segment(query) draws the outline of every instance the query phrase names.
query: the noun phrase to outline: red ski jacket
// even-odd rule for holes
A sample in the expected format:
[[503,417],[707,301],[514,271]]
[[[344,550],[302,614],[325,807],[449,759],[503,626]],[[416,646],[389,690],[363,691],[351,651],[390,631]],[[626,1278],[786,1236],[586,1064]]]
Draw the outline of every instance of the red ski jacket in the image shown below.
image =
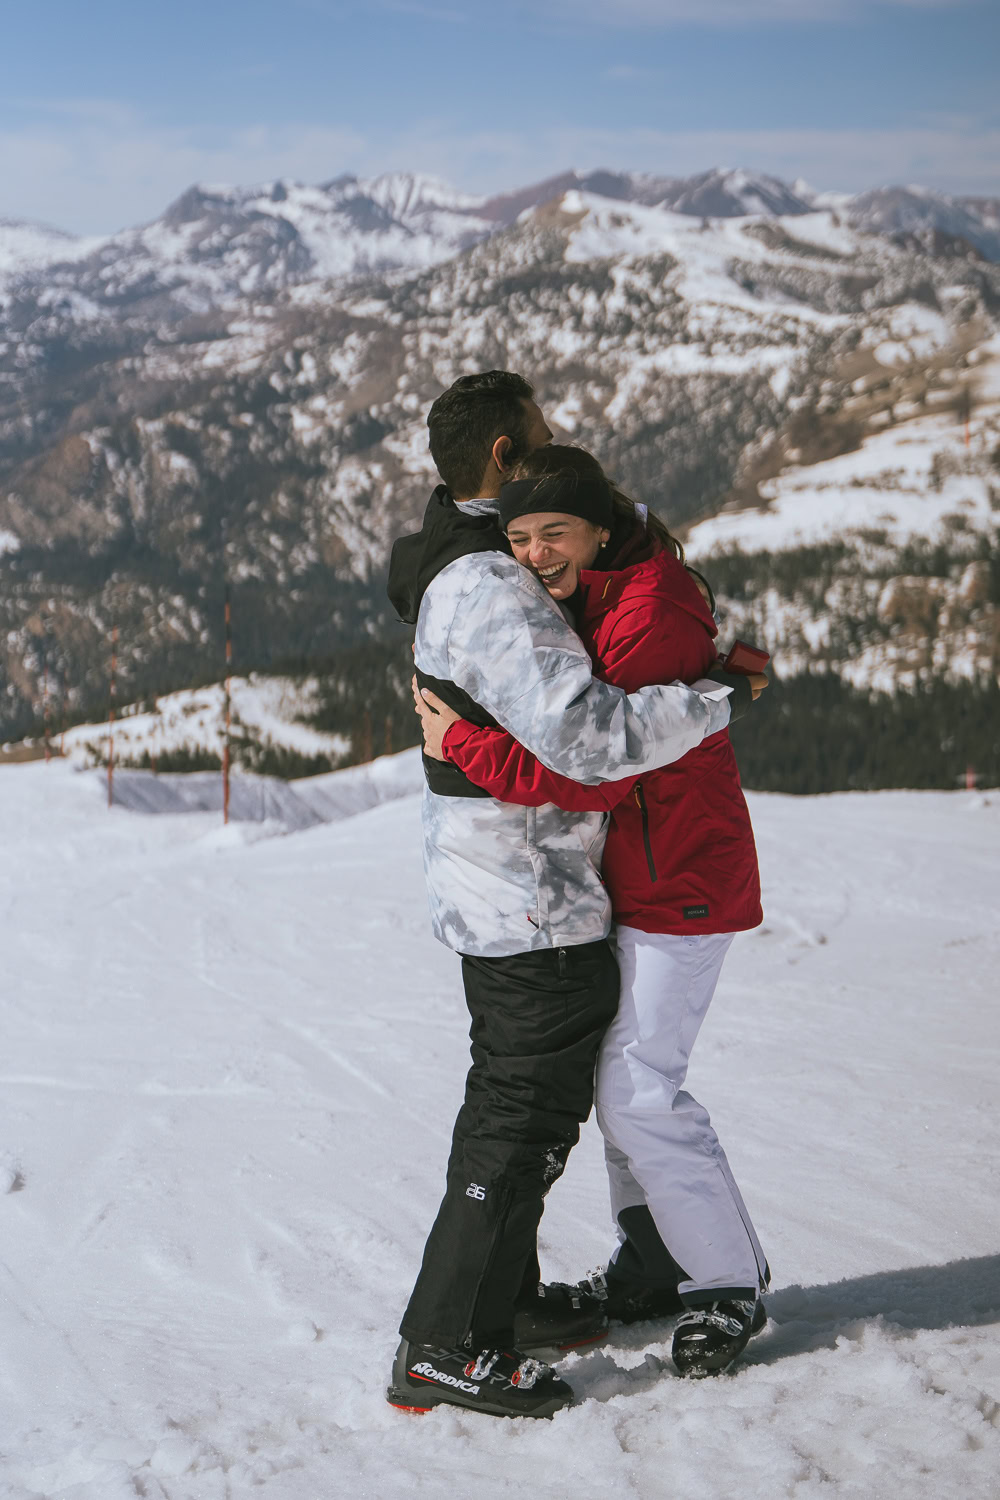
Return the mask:
[[[650,932],[688,935],[740,931],[757,926],[762,920],[758,866],[752,829],[727,729],[708,738],[678,761],[642,776],[587,787],[548,770],[503,730],[479,729],[463,720],[450,727],[443,742],[446,756],[496,799],[530,807],[551,803],[570,811],[606,810],[611,814],[602,869],[617,922]],[[690,684],[704,675],[716,659],[714,620],[693,578],[673,554],[664,548],[648,559],[612,572],[582,571],[577,626],[595,662],[595,674],[631,693],[646,685],[680,680]]]

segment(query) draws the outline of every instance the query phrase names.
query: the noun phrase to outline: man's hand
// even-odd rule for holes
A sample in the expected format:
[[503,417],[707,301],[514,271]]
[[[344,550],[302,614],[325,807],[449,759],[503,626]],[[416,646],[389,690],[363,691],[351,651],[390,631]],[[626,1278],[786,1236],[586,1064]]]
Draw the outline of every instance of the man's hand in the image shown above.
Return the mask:
[[415,674],[411,683],[416,713],[421,721],[425,755],[444,762],[446,758],[443,749],[444,735],[452,725],[462,718],[429,689],[420,690]]

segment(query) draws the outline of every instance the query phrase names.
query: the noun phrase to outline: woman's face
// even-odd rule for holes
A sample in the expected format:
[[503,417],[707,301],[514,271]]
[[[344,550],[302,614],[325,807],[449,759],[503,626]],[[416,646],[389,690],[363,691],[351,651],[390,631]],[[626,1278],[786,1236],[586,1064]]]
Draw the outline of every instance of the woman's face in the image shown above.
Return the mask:
[[534,571],[554,599],[564,600],[576,591],[580,572],[593,566],[602,543],[608,539],[611,532],[581,518],[556,512],[531,514],[512,521],[506,530],[516,561]]

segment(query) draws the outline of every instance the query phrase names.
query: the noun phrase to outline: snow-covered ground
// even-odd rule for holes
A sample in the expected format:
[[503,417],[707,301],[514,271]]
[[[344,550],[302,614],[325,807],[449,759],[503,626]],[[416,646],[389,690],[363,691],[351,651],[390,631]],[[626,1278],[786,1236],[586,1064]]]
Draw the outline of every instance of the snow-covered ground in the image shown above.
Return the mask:
[[[1000,969],[1000,796],[942,792],[752,799],[765,882],[766,925],[737,941],[693,1064],[692,1085],[710,1104],[775,1268],[770,1324],[736,1374],[710,1383],[684,1384],[671,1372],[668,1325],[639,1325],[564,1363],[579,1402],[550,1422],[503,1422],[454,1411],[409,1418],[382,1400],[398,1321],[441,1190],[450,1131],[467,1061],[458,961],[430,938],[424,909],[416,797],[404,797],[331,825],[272,840],[206,812],[159,818],[104,807],[102,779],[54,762],[0,771],[2,996],[0,1240],[0,1492],[6,1500],[203,1500],[522,1496],[548,1500],[773,1500],[777,1497],[996,1497],[1000,1465],[1000,1218],[994,1126],[1000,1038],[995,976]],[[544,1272],[573,1278],[603,1259],[610,1244],[599,1138],[592,1124],[548,1202],[541,1235]]]

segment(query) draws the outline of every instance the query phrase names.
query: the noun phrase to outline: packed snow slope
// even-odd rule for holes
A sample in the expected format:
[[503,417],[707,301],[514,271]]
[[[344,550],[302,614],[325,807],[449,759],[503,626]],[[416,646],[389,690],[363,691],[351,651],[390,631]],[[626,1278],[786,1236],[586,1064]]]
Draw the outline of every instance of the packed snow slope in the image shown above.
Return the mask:
[[[417,797],[404,797],[331,825],[273,840],[205,813],[156,818],[104,806],[101,778],[54,762],[0,771],[3,1051],[0,1222],[0,1492],[6,1500],[209,1500],[533,1496],[541,1500],[774,1500],[778,1497],[996,1497],[1000,1460],[1000,1218],[991,1140],[1000,1049],[996,978],[1000,962],[1000,796],[945,792],[751,799],[765,876],[765,926],[737,940],[693,1063],[692,1087],[710,1104],[775,1269],[770,1324],[736,1374],[700,1385],[680,1382],[669,1363],[669,1324],[641,1324],[564,1363],[578,1402],[550,1422],[505,1422],[455,1411],[409,1418],[383,1402],[396,1328],[437,1202],[467,1058],[458,960],[429,937],[420,868]],[[599,1135],[591,1124],[545,1209],[541,1261],[548,1276],[575,1277],[607,1256],[610,1240]]]

